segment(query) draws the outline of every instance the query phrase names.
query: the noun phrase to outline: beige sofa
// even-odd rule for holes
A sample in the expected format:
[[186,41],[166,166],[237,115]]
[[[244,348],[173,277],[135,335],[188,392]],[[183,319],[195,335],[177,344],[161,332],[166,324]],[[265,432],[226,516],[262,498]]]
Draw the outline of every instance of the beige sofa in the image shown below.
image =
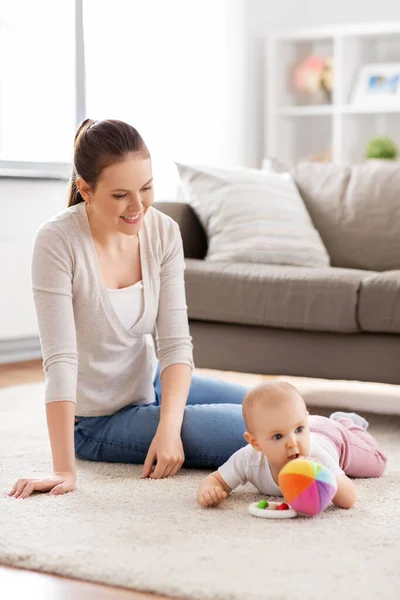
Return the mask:
[[331,164],[311,163],[283,164],[273,161],[273,170],[291,172],[314,224],[318,230],[331,258],[331,266],[326,268],[311,268],[248,263],[210,262],[206,261],[207,241],[203,228],[189,204],[178,202],[156,204],[156,208],[170,215],[180,225],[186,259],[186,290],[191,332],[193,338],[196,366],[253,373],[274,374],[393,383],[400,384],[400,167],[395,165],[359,165],[343,169]]

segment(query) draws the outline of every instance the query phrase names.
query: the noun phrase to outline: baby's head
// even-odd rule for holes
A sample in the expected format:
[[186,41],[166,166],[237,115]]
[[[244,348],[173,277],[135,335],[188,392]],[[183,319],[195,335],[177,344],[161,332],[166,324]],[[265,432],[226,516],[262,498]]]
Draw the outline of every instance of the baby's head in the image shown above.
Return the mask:
[[249,390],[244,399],[242,407],[243,415],[247,430],[244,438],[257,450],[264,453],[274,471],[278,472],[288,461],[301,456],[308,456],[310,451],[310,436],[308,422],[308,414],[304,400],[296,388],[289,383],[277,381],[271,381]]

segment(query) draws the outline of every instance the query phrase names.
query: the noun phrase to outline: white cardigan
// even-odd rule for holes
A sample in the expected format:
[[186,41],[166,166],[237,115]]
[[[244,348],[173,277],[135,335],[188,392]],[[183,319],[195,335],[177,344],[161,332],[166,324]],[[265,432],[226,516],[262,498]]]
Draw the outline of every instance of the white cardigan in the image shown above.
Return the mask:
[[183,363],[193,367],[193,350],[189,331],[184,283],[184,261],[181,235],[178,226],[171,218],[152,207],[146,213],[139,236],[145,310],[130,330],[125,327],[114,310],[101,272],[84,202],[58,213],[42,225],[35,238],[32,260],[32,285],[39,327],[46,381],[46,403],[65,400],[76,401],[75,415],[92,416],[110,415],[129,404],[147,404],[154,401],[153,376],[156,359],[152,333],[156,332],[157,350],[161,373],[170,364]]

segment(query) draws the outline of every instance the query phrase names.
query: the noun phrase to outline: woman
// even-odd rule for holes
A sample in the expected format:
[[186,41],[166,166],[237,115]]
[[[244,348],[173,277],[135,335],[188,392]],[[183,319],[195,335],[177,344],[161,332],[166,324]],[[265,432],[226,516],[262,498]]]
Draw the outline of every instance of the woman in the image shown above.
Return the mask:
[[[18,479],[9,496],[25,498],[35,490],[58,495],[76,489],[75,455],[88,460],[144,464],[142,477],[163,478],[175,475],[181,466],[203,468],[218,467],[245,443],[241,404],[247,389],[243,386],[226,383],[213,378],[192,377],[193,364],[184,285],[184,260],[179,227],[171,218],[152,207],[154,198],[150,155],[142,138],[132,126],[117,120],[94,121],[87,119],[79,127],[75,137],[74,165],[68,208],[44,223],[36,235],[32,260],[32,284],[39,326],[46,383],[45,401],[54,472],[48,477]],[[158,363],[152,337],[156,333]]]

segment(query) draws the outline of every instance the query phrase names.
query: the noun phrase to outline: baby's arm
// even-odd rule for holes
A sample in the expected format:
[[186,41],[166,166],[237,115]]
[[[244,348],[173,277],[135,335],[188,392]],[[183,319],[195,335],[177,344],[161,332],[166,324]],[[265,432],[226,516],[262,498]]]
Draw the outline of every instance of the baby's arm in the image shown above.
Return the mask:
[[311,460],[316,460],[329,469],[335,477],[337,482],[337,490],[335,495],[332,500],[333,504],[342,508],[350,508],[355,504],[357,492],[356,487],[353,481],[347,477],[344,471],[340,467],[337,460],[328,452],[321,445],[317,437],[311,437],[311,443],[310,456]]
[[203,506],[216,506],[222,501],[227,498],[228,494],[239,485],[244,485],[248,480],[246,467],[247,463],[248,448],[252,448],[249,446],[241,448],[237,451],[222,465],[214,472],[203,480],[199,486],[197,498],[199,503]]
[[336,506],[343,508],[351,508],[355,503],[357,494],[357,490],[356,486],[352,480],[345,475],[341,475],[337,477],[337,491],[332,501]]
[[204,478],[199,487],[197,497],[199,504],[203,506],[216,506],[225,499],[232,490],[226,483],[219,473],[216,471]]

